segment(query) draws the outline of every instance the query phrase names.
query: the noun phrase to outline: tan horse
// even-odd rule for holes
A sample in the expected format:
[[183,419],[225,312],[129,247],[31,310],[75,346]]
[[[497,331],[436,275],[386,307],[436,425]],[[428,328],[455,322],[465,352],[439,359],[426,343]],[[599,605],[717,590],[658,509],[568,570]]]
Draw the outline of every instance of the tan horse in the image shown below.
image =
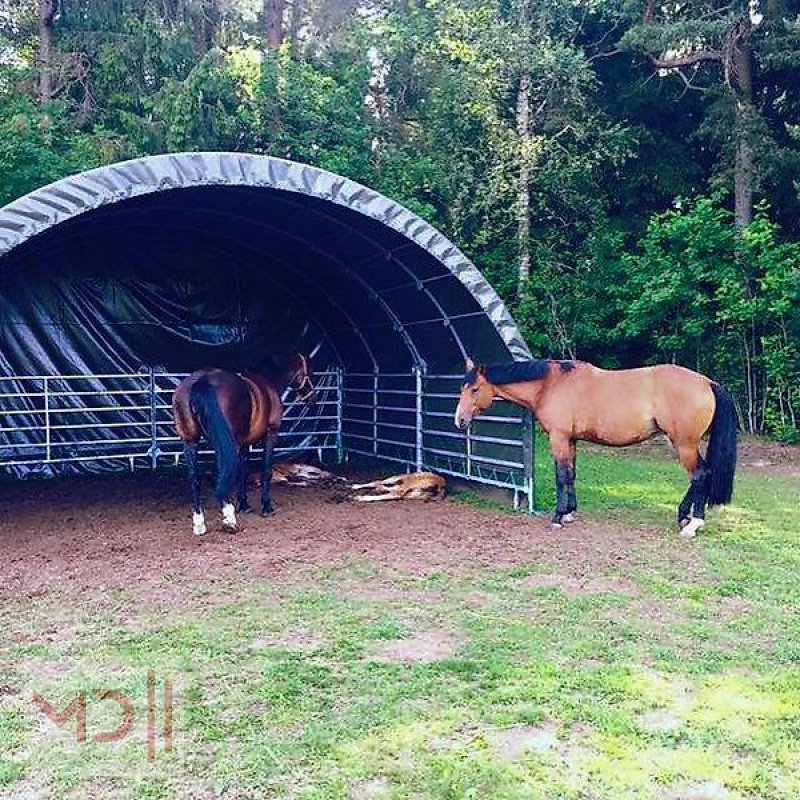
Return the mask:
[[182,381],[173,395],[173,414],[177,433],[184,443],[184,453],[188,470],[193,512],[193,533],[203,535],[207,529],[202,504],[197,457],[198,448],[202,438],[206,438],[215,451],[218,470],[215,496],[222,508],[223,526],[226,531],[234,532],[238,529],[232,497],[234,485],[238,485],[238,511],[250,511],[247,495],[247,457],[250,445],[263,440],[261,495],[262,515],[273,514],[270,491],[273,454],[283,416],[282,393],[288,387],[294,388],[303,402],[313,402],[316,392],[305,356],[297,354],[284,357],[274,357],[271,367],[262,372],[239,375],[219,369],[208,369],[197,371]]
[[[463,430],[498,397],[531,410],[549,437],[556,470],[557,507],[552,522],[556,527],[573,520],[577,505],[575,490],[576,441],[582,440],[613,446],[621,446],[642,442],[661,432],[668,436],[690,478],[690,486],[677,509],[681,536],[692,537],[704,524],[706,504],[719,505],[730,502],[736,465],[737,421],[734,404],[726,389],[702,375],[680,366],[666,364],[636,369],[608,371],[583,362],[538,360],[477,367],[469,360],[455,416],[455,425]],[[711,434],[705,459],[700,455],[699,444],[705,433]]]

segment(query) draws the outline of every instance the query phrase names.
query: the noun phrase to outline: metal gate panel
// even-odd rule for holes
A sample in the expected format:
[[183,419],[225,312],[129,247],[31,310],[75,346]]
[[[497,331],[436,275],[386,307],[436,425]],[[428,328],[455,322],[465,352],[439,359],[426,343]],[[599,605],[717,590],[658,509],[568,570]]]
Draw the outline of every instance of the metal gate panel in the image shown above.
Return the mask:
[[[138,373],[93,375],[33,375],[0,377],[0,470],[8,471],[15,467],[26,467],[32,474],[73,462],[126,462],[130,469],[178,461],[184,447],[175,432],[171,411],[172,393],[185,374],[157,372],[147,368]],[[315,374],[319,397],[313,413],[302,402],[285,399],[284,422],[276,451],[278,455],[301,451],[316,450],[321,460],[325,452],[341,453],[340,374],[337,370]]]
[[455,429],[453,419],[463,376],[454,374],[426,374],[420,370],[403,373],[345,373],[343,384],[343,445],[346,452],[397,462],[409,469],[425,469],[513,491],[515,506],[534,510],[533,427],[531,415],[508,403],[496,402],[489,413],[478,418],[466,433]]
[[[512,490],[516,506],[534,510],[534,489],[532,417],[510,404],[498,401],[465,432],[456,430],[452,420],[463,376],[452,374],[426,374],[419,369],[399,373],[326,371],[315,375],[319,399],[314,410],[286,394],[284,420],[276,452],[280,455],[314,451],[321,461],[327,456],[340,460],[348,452],[402,464],[408,470],[430,469],[440,473]],[[154,468],[179,461],[184,447],[175,433],[171,409],[173,391],[185,374],[166,373],[144,368],[141,372],[97,375],[52,375],[0,377],[0,472],[23,468],[30,474],[57,472],[72,461],[110,465],[122,462],[129,468]]]

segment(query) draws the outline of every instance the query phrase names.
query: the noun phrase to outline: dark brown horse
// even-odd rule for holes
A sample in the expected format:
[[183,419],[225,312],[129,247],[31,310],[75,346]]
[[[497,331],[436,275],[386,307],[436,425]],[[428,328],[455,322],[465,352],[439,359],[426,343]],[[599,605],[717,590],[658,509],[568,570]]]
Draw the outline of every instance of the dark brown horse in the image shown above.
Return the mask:
[[[724,388],[703,375],[679,366],[666,364],[637,369],[607,371],[584,362],[538,360],[477,367],[469,360],[455,417],[456,427],[465,428],[498,397],[531,410],[549,437],[555,463],[557,500],[553,526],[573,521],[577,505],[575,490],[576,440],[582,440],[619,447],[643,441],[663,432],[669,438],[690,478],[690,486],[678,507],[678,519],[681,535],[691,537],[703,526],[706,507],[730,502],[736,465],[737,421],[733,400]],[[707,432],[710,436],[705,458],[700,455],[699,442]]]
[[282,420],[283,410],[281,395],[286,388],[292,387],[304,402],[313,402],[316,394],[307,360],[302,354],[274,358],[270,366],[262,371],[239,375],[219,369],[205,369],[193,373],[176,388],[173,398],[173,416],[179,437],[183,440],[193,508],[193,533],[203,535],[207,529],[203,512],[197,456],[200,441],[204,436],[215,451],[217,466],[217,481],[214,494],[222,509],[223,526],[226,531],[234,532],[238,529],[232,497],[234,487],[238,486],[238,511],[250,511],[247,495],[247,474],[246,463],[250,445],[263,440],[261,495],[262,515],[273,514],[270,493],[273,453]]

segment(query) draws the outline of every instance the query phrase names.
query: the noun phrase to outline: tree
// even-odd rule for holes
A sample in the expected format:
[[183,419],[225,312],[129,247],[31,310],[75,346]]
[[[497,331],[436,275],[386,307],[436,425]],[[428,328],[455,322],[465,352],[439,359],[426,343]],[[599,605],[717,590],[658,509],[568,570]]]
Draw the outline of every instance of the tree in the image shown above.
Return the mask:
[[690,4],[662,4],[645,0],[640,22],[632,26],[622,41],[623,46],[645,53],[657,75],[679,77],[688,91],[706,92],[713,103],[722,103],[732,110],[732,125],[727,125],[726,113],[719,114],[721,124],[733,133],[731,140],[735,225],[745,228],[752,220],[755,193],[767,168],[771,135],[758,96],[765,83],[759,70],[779,39],[785,56],[800,66],[800,39],[793,27],[788,0],[705,0]]
[[53,27],[57,16],[58,6],[58,0],[38,0],[39,64],[40,71],[39,86],[39,98],[41,103],[48,103],[53,98],[54,90],[53,78],[54,66],[54,39]]
[[285,5],[285,0],[264,0],[263,7],[264,43],[265,48],[275,50],[279,48],[283,42],[284,32],[283,20]]

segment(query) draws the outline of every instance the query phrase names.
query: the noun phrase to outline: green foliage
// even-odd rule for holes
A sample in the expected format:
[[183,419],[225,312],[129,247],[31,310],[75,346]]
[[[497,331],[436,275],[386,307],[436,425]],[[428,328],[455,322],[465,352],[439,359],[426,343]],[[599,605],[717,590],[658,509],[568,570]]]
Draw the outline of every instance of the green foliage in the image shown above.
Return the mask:
[[[705,371],[731,385],[746,427],[789,439],[798,436],[800,322],[796,240],[800,233],[800,27],[797,22],[798,0],[758,4],[765,15],[754,23],[743,0],[648,7],[622,0],[588,4],[565,0],[431,0],[422,4],[388,0],[369,9],[319,0],[287,8],[283,46],[264,46],[260,3],[252,0],[116,0],[63,0],[53,26],[54,99],[39,103],[37,4],[26,0],[0,16],[0,203],[67,174],[125,157],[169,151],[211,149],[264,153],[311,163],[371,185],[437,225],[471,256],[507,301],[535,354],[582,357],[612,368],[670,359]],[[730,212],[736,144],[745,135],[752,151],[754,196],[768,201],[746,231],[735,231]],[[716,56],[684,70],[654,70],[651,59],[706,50],[731,54],[736,30],[743,34],[754,77],[749,97]],[[521,165],[528,176],[531,277],[519,283]],[[530,117],[526,136],[520,134],[516,103],[523,74],[529,82]]]
[[124,150],[118,137],[110,132],[100,129],[89,132],[77,130],[66,119],[62,108],[57,103],[42,109],[26,97],[0,93],[0,205],[5,203],[38,187],[70,174],[116,160]]
[[622,257],[628,279],[620,291],[624,316],[617,327],[621,338],[641,338],[653,361],[668,360],[697,367],[734,388],[742,402],[741,416],[750,431],[766,428],[784,437],[796,427],[800,398],[800,360],[797,353],[800,340],[800,243],[780,241],[778,227],[768,219],[766,207],[761,208],[751,226],[740,232],[732,224],[731,212],[707,198],[701,198],[682,209],[654,216],[638,250]]

